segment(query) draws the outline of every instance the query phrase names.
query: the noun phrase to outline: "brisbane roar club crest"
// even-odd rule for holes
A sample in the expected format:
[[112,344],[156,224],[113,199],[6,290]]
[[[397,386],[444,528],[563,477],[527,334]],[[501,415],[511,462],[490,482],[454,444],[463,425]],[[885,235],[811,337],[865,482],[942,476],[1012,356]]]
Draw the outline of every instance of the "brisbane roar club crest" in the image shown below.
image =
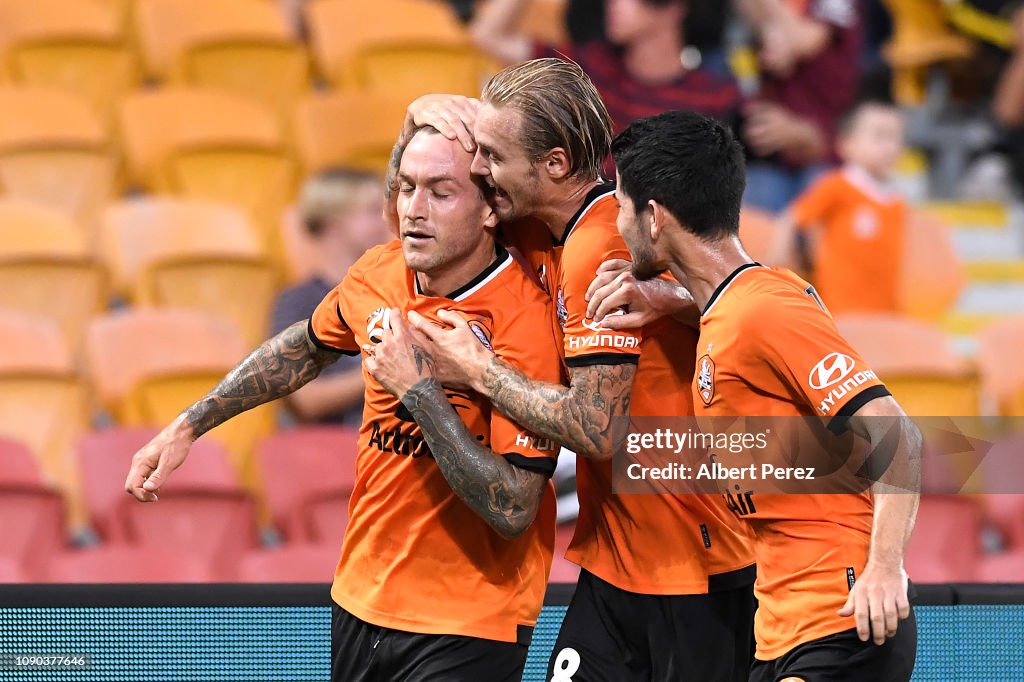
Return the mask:
[[380,343],[383,339],[384,333],[386,329],[390,328],[390,309],[385,307],[379,307],[368,316],[366,329],[369,340],[375,344]]
[[559,287],[557,291],[556,304],[556,312],[559,323],[562,329],[564,329],[566,324],[568,314],[565,303],[563,290]]
[[485,326],[484,321],[479,319],[474,319],[469,321],[468,322],[468,326],[484,347],[493,352],[492,338],[492,334],[489,329]]
[[698,362],[698,391],[705,405],[709,406],[714,398],[715,387],[714,384],[715,364],[710,355],[704,354]]

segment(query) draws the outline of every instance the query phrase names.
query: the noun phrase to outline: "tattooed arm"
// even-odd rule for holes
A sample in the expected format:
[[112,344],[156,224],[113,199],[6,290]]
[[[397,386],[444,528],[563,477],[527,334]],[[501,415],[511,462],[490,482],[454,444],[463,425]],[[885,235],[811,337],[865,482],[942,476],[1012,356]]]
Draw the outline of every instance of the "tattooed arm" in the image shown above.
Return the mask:
[[191,406],[135,455],[125,486],[126,491],[141,501],[157,501],[156,492],[170,473],[183,463],[193,442],[208,431],[245,411],[293,392],[318,376],[322,369],[339,358],[340,354],[324,350],[313,343],[307,333],[308,321],[296,323],[262,344],[229,373],[211,392]]
[[396,309],[390,317],[391,327],[379,344],[367,348],[366,369],[390,392],[399,398],[415,419],[439,468],[454,492],[504,538],[514,538],[524,532],[535,518],[548,478],[545,474],[514,466],[475,439],[451,405],[441,385],[433,376],[434,360],[406,326]]

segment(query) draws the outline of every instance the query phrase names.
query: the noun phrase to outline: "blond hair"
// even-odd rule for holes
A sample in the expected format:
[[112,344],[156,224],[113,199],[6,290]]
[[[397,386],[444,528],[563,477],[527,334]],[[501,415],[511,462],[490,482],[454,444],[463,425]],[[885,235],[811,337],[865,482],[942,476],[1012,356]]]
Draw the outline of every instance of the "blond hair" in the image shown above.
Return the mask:
[[337,217],[353,210],[366,191],[367,185],[379,183],[378,175],[368,171],[343,168],[333,168],[318,173],[305,182],[300,190],[297,204],[299,216],[307,232],[313,236],[319,236],[330,222]]
[[492,77],[483,88],[482,101],[498,108],[512,107],[522,115],[521,145],[534,162],[554,148],[564,148],[569,161],[570,175],[588,181],[599,178],[602,162],[610,152],[612,129],[610,114],[591,80],[577,63],[556,58],[545,58],[523,62],[507,67]]

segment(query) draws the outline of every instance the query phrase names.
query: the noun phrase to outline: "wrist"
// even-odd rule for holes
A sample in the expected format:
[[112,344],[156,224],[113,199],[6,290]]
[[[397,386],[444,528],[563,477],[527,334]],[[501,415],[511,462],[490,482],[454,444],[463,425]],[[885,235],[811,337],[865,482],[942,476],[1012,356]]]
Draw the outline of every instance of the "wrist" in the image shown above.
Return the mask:
[[473,373],[471,378],[470,387],[476,392],[490,399],[492,397],[491,392],[492,387],[496,385],[500,370],[500,361],[496,355],[491,355],[488,360],[484,365],[482,371]]
[[188,412],[182,412],[167,428],[168,433],[173,440],[191,443],[195,441],[198,437],[193,426],[190,422]]

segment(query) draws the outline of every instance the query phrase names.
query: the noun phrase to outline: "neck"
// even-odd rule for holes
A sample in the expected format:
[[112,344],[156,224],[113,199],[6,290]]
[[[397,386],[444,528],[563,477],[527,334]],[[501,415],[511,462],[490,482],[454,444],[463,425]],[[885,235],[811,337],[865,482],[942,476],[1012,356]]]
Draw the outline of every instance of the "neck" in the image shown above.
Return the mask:
[[566,231],[567,223],[582,207],[590,191],[602,182],[598,179],[582,182],[566,181],[566,185],[560,188],[558,197],[535,210],[532,217],[541,220],[547,225],[553,236],[557,241],[561,241]]
[[626,69],[632,77],[643,83],[656,84],[671,81],[684,75],[686,71],[681,62],[680,55],[684,46],[676,26],[665,26],[643,39],[634,41],[625,47],[624,60]]
[[428,296],[442,297],[461,288],[471,281],[493,262],[495,258],[495,244],[493,238],[489,237],[481,239],[471,252],[462,256],[458,261],[448,264],[434,272],[419,272],[415,274],[421,292]]
[[700,310],[705,309],[712,295],[727,277],[744,264],[754,263],[753,259],[746,253],[738,237],[731,237],[713,243],[705,242],[695,239],[683,249],[673,248],[670,270],[689,290]]

